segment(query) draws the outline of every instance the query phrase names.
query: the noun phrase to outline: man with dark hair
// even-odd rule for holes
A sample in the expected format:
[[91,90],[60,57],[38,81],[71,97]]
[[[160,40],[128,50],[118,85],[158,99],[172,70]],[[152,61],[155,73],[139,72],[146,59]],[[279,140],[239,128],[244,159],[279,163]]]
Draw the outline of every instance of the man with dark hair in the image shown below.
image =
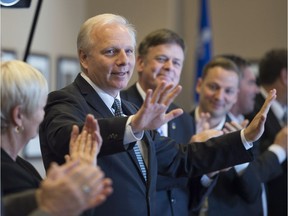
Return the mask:
[[[167,29],[158,29],[148,34],[140,43],[138,49],[138,54],[136,62],[136,70],[138,74],[138,81],[127,89],[121,92],[121,98],[125,99],[141,107],[145,99],[147,90],[150,89],[155,90],[157,86],[163,81],[171,83],[176,87],[179,83],[185,56],[185,44],[183,39],[174,31]],[[166,216],[173,215],[177,215],[182,216],[189,215],[189,209],[193,210],[200,206],[204,196],[212,190],[214,183],[207,188],[202,186],[200,181],[193,179],[188,179],[187,177],[173,178],[158,174],[157,181],[157,210],[156,215],[162,214]],[[185,144],[189,142],[195,131],[191,116],[186,111],[182,115],[163,125],[157,129],[161,136],[167,136],[175,140],[179,143]],[[169,106],[168,111],[179,108],[174,102]],[[193,187],[189,186],[193,183]]]
[[[215,187],[209,197],[209,216],[218,215],[228,216],[233,215],[260,215],[267,216],[267,208],[265,196],[265,191],[262,190],[265,182],[279,175],[279,167],[281,167],[276,156],[277,154],[272,151],[267,151],[259,156],[258,149],[259,143],[254,143],[253,151],[256,157],[254,161],[234,166],[229,171],[220,173]],[[238,67],[240,74],[240,82],[237,102],[232,107],[228,115],[234,123],[229,127],[233,126],[237,129],[241,128],[243,123],[246,121],[244,115],[252,111],[254,107],[255,97],[259,90],[256,84],[256,78],[250,67],[250,64],[246,60],[239,56],[226,54],[221,56],[234,62]],[[283,148],[283,152],[287,149],[285,142],[287,138],[287,134],[283,129],[279,134],[273,143],[278,148]]]
[[[287,216],[287,160],[286,151],[284,151],[280,148],[273,147],[274,141],[277,136],[276,136],[280,130],[286,127],[286,136],[287,134],[287,49],[272,49],[265,54],[261,59],[259,63],[259,75],[260,93],[256,96],[256,100],[254,110],[248,118],[252,119],[253,115],[260,109],[262,103],[265,99],[270,88],[273,88],[277,90],[277,98],[273,103],[267,116],[267,120],[265,124],[265,130],[259,142],[260,144],[260,151],[263,152],[268,149],[276,152],[279,165],[283,166],[279,170],[283,173],[276,178],[266,183],[266,190],[268,205],[268,215]],[[274,166],[273,170],[276,170],[277,166]],[[287,144],[287,136],[286,138],[286,146]]]
[[[195,128],[195,133],[199,133],[206,130],[201,122],[201,115],[204,113],[208,114],[209,118],[208,116],[205,123],[209,125],[208,129],[212,129],[222,131],[225,125],[225,122],[229,122],[231,121],[228,115],[227,115],[232,106],[236,103],[239,86],[240,73],[237,66],[231,61],[225,58],[220,57],[216,57],[206,64],[204,68],[201,77],[197,80],[196,90],[199,95],[199,103],[197,107],[190,113],[193,120],[193,124]],[[215,203],[213,198],[210,193],[204,203],[198,215],[210,215],[214,210],[214,205]],[[216,172],[209,174],[209,178],[201,179],[208,184],[213,180],[212,176],[220,172]],[[211,193],[213,194],[214,188]],[[222,175],[220,174],[218,177]],[[217,186],[217,182],[215,186]]]

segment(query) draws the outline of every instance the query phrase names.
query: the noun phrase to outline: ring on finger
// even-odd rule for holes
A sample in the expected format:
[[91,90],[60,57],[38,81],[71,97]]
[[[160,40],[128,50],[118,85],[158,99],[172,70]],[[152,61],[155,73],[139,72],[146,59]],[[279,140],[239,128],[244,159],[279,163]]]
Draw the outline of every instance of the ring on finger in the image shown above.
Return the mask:
[[86,194],[90,194],[91,190],[91,189],[88,185],[84,184],[83,186],[82,184],[82,191]]

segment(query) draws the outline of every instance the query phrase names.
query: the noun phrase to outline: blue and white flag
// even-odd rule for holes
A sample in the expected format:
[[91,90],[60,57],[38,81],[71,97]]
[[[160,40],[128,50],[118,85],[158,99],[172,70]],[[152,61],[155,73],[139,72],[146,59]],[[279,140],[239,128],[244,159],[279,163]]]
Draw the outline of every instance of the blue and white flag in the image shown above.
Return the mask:
[[[200,0],[200,7],[199,26],[199,30],[197,43],[196,60],[196,62],[195,84],[196,84],[198,79],[201,75],[204,67],[207,62],[211,59],[212,55],[212,38],[210,22],[209,4],[209,0]],[[194,89],[195,94],[194,97],[194,102],[198,104],[198,95],[195,90],[195,87]]]

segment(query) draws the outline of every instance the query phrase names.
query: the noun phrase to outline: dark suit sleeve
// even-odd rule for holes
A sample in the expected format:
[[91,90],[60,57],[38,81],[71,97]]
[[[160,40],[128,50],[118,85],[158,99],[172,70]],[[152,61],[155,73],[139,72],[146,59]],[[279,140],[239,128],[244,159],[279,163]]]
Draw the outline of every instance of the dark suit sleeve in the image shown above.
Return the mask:
[[237,177],[234,179],[235,187],[235,191],[245,202],[249,203],[253,203],[257,200],[259,196],[261,196],[262,191],[261,186],[261,182],[259,176],[257,175],[257,171],[253,165],[249,164],[243,174],[239,176],[233,168],[234,175]]
[[103,141],[100,154],[99,156],[114,153],[125,150],[123,144],[123,139],[127,117],[109,118],[102,119],[97,116],[95,110],[93,110],[81,95],[75,91],[75,93],[66,91],[57,91],[49,94],[47,104],[45,108],[46,114],[44,120],[40,126],[39,134],[40,136],[41,150],[45,168],[47,169],[52,161],[55,161],[61,164],[64,163],[64,155],[69,152],[69,143],[72,125],[78,125],[81,131],[87,114],[93,114],[98,120]]
[[[235,178],[235,183],[237,186],[235,187],[237,192],[245,201],[249,203],[254,202],[262,191],[261,187],[261,183],[266,183],[276,177],[282,174],[282,169],[277,157],[273,152],[267,150],[259,155],[256,152],[257,158],[251,162],[242,175],[238,176],[237,172],[236,174],[237,178]],[[255,143],[255,149],[257,149],[259,143]]]
[[2,197],[3,208],[6,216],[11,216],[26,215],[27,215],[37,208],[37,205],[35,195],[35,190],[28,190],[23,192],[12,194]]
[[[198,176],[214,171],[229,167],[246,162],[251,161],[253,157],[252,153],[244,148],[243,144],[240,137],[240,132],[238,131],[214,138],[202,143],[192,143],[188,145],[180,145],[170,140],[166,142],[161,141],[159,142],[156,141],[157,154],[159,173],[168,173],[174,176],[184,176],[188,174],[190,176]],[[180,151],[175,151],[175,147]]]

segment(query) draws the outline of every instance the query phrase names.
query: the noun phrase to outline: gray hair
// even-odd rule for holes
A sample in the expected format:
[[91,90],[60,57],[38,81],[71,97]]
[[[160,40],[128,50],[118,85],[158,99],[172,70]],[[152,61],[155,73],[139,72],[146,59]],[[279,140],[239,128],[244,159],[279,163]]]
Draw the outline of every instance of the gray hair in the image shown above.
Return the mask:
[[93,48],[95,41],[92,41],[91,35],[92,31],[96,29],[104,26],[110,24],[117,24],[125,26],[130,34],[133,41],[133,45],[136,46],[136,31],[133,25],[129,23],[127,19],[122,16],[118,15],[110,14],[102,14],[90,18],[83,23],[78,34],[77,41],[77,48],[78,52],[81,50],[85,52],[88,52]]
[[17,60],[1,62],[1,72],[0,70],[1,78],[0,88],[1,90],[1,133],[5,132],[12,122],[11,115],[12,109],[19,105],[23,105],[23,112],[29,116],[34,112],[39,105],[40,101],[40,98],[46,96],[48,93],[48,85],[46,80],[44,76],[38,70],[34,68],[30,65],[24,62]]

